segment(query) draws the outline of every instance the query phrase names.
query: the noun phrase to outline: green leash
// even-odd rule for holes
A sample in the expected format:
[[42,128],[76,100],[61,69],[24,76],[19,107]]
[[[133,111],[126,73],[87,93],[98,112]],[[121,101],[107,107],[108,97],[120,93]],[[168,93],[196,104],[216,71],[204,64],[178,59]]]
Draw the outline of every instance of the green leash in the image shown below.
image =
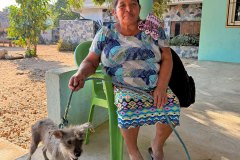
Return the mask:
[[68,112],[70,108],[70,104],[72,97],[74,91],[72,90],[69,97],[66,109],[65,108],[65,113],[63,117],[62,116],[62,121],[59,125],[59,128],[62,129],[67,126],[68,126],[68,122],[67,118]]
[[[88,78],[84,81],[93,80],[103,80],[107,82],[111,83],[119,87],[120,87],[134,91],[145,95],[151,99],[154,99],[154,97],[148,93],[139,89],[133,87],[128,85],[124,85],[117,83],[116,83],[112,81],[107,81],[101,78],[90,78],[92,77]],[[190,155],[186,146],[179,134],[173,125],[163,107],[163,112],[166,119],[171,128],[172,129],[179,140],[183,147],[187,156],[188,160],[191,160]],[[59,124],[59,128],[61,128],[61,129],[67,126],[68,124],[68,122],[67,117],[70,106],[70,102],[71,102],[72,95],[74,91],[71,91],[68,101],[67,107],[66,107],[64,116],[62,118],[62,122],[63,123]]]

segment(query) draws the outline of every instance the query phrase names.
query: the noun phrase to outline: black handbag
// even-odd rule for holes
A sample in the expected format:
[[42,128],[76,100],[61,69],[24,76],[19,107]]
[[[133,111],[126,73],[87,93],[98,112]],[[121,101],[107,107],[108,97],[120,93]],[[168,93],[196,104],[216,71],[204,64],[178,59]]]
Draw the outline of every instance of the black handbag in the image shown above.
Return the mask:
[[180,102],[180,106],[183,107],[188,107],[195,102],[195,84],[194,79],[190,76],[188,75],[180,58],[177,54],[173,49],[171,49],[173,64],[172,72],[171,77],[169,83],[169,87],[178,98]]

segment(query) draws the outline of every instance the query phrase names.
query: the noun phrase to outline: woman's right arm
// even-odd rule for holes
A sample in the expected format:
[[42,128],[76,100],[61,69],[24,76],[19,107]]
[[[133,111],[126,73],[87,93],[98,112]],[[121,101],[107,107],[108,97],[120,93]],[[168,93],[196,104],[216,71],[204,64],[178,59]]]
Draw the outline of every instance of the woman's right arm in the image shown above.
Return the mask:
[[83,88],[85,81],[86,78],[95,73],[96,70],[99,64],[100,60],[100,56],[93,52],[90,52],[85,59],[84,59],[79,67],[78,71],[70,78],[69,83],[68,85],[70,89],[74,91],[78,91],[79,89]]

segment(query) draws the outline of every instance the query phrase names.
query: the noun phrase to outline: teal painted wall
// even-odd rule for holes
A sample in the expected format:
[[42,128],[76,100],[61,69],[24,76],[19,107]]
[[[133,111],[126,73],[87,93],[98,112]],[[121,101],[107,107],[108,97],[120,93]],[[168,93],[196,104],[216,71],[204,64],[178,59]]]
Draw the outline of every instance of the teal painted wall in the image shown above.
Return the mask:
[[226,28],[227,1],[228,0],[203,0],[203,7],[201,25],[200,45],[199,48],[198,59],[201,60],[219,61],[228,62],[233,62],[240,63],[240,28]]
[[150,12],[152,11],[153,1],[154,0],[140,0],[141,9],[140,16],[141,19],[145,19],[149,13]]

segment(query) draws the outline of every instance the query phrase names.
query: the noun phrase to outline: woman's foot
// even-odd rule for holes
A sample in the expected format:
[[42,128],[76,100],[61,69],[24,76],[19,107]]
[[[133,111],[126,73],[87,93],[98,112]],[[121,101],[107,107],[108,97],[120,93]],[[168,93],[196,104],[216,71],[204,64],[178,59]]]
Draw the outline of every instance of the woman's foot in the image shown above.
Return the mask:
[[156,151],[152,149],[154,148],[150,147],[148,149],[149,155],[150,153],[151,160],[164,160],[164,157],[163,148],[161,149],[156,150]]
[[143,158],[140,152],[139,153],[139,149],[137,152],[133,154],[134,153],[131,154],[129,153],[130,160],[143,160]]
[[152,148],[150,146],[148,149],[148,152],[150,156],[150,160],[154,160],[153,157],[154,159],[153,151],[152,153]]
[[172,131],[171,127],[167,124],[161,124],[157,123],[156,126],[156,134],[151,144],[154,160],[164,160],[164,156],[163,147],[167,139],[170,135],[172,132]]

